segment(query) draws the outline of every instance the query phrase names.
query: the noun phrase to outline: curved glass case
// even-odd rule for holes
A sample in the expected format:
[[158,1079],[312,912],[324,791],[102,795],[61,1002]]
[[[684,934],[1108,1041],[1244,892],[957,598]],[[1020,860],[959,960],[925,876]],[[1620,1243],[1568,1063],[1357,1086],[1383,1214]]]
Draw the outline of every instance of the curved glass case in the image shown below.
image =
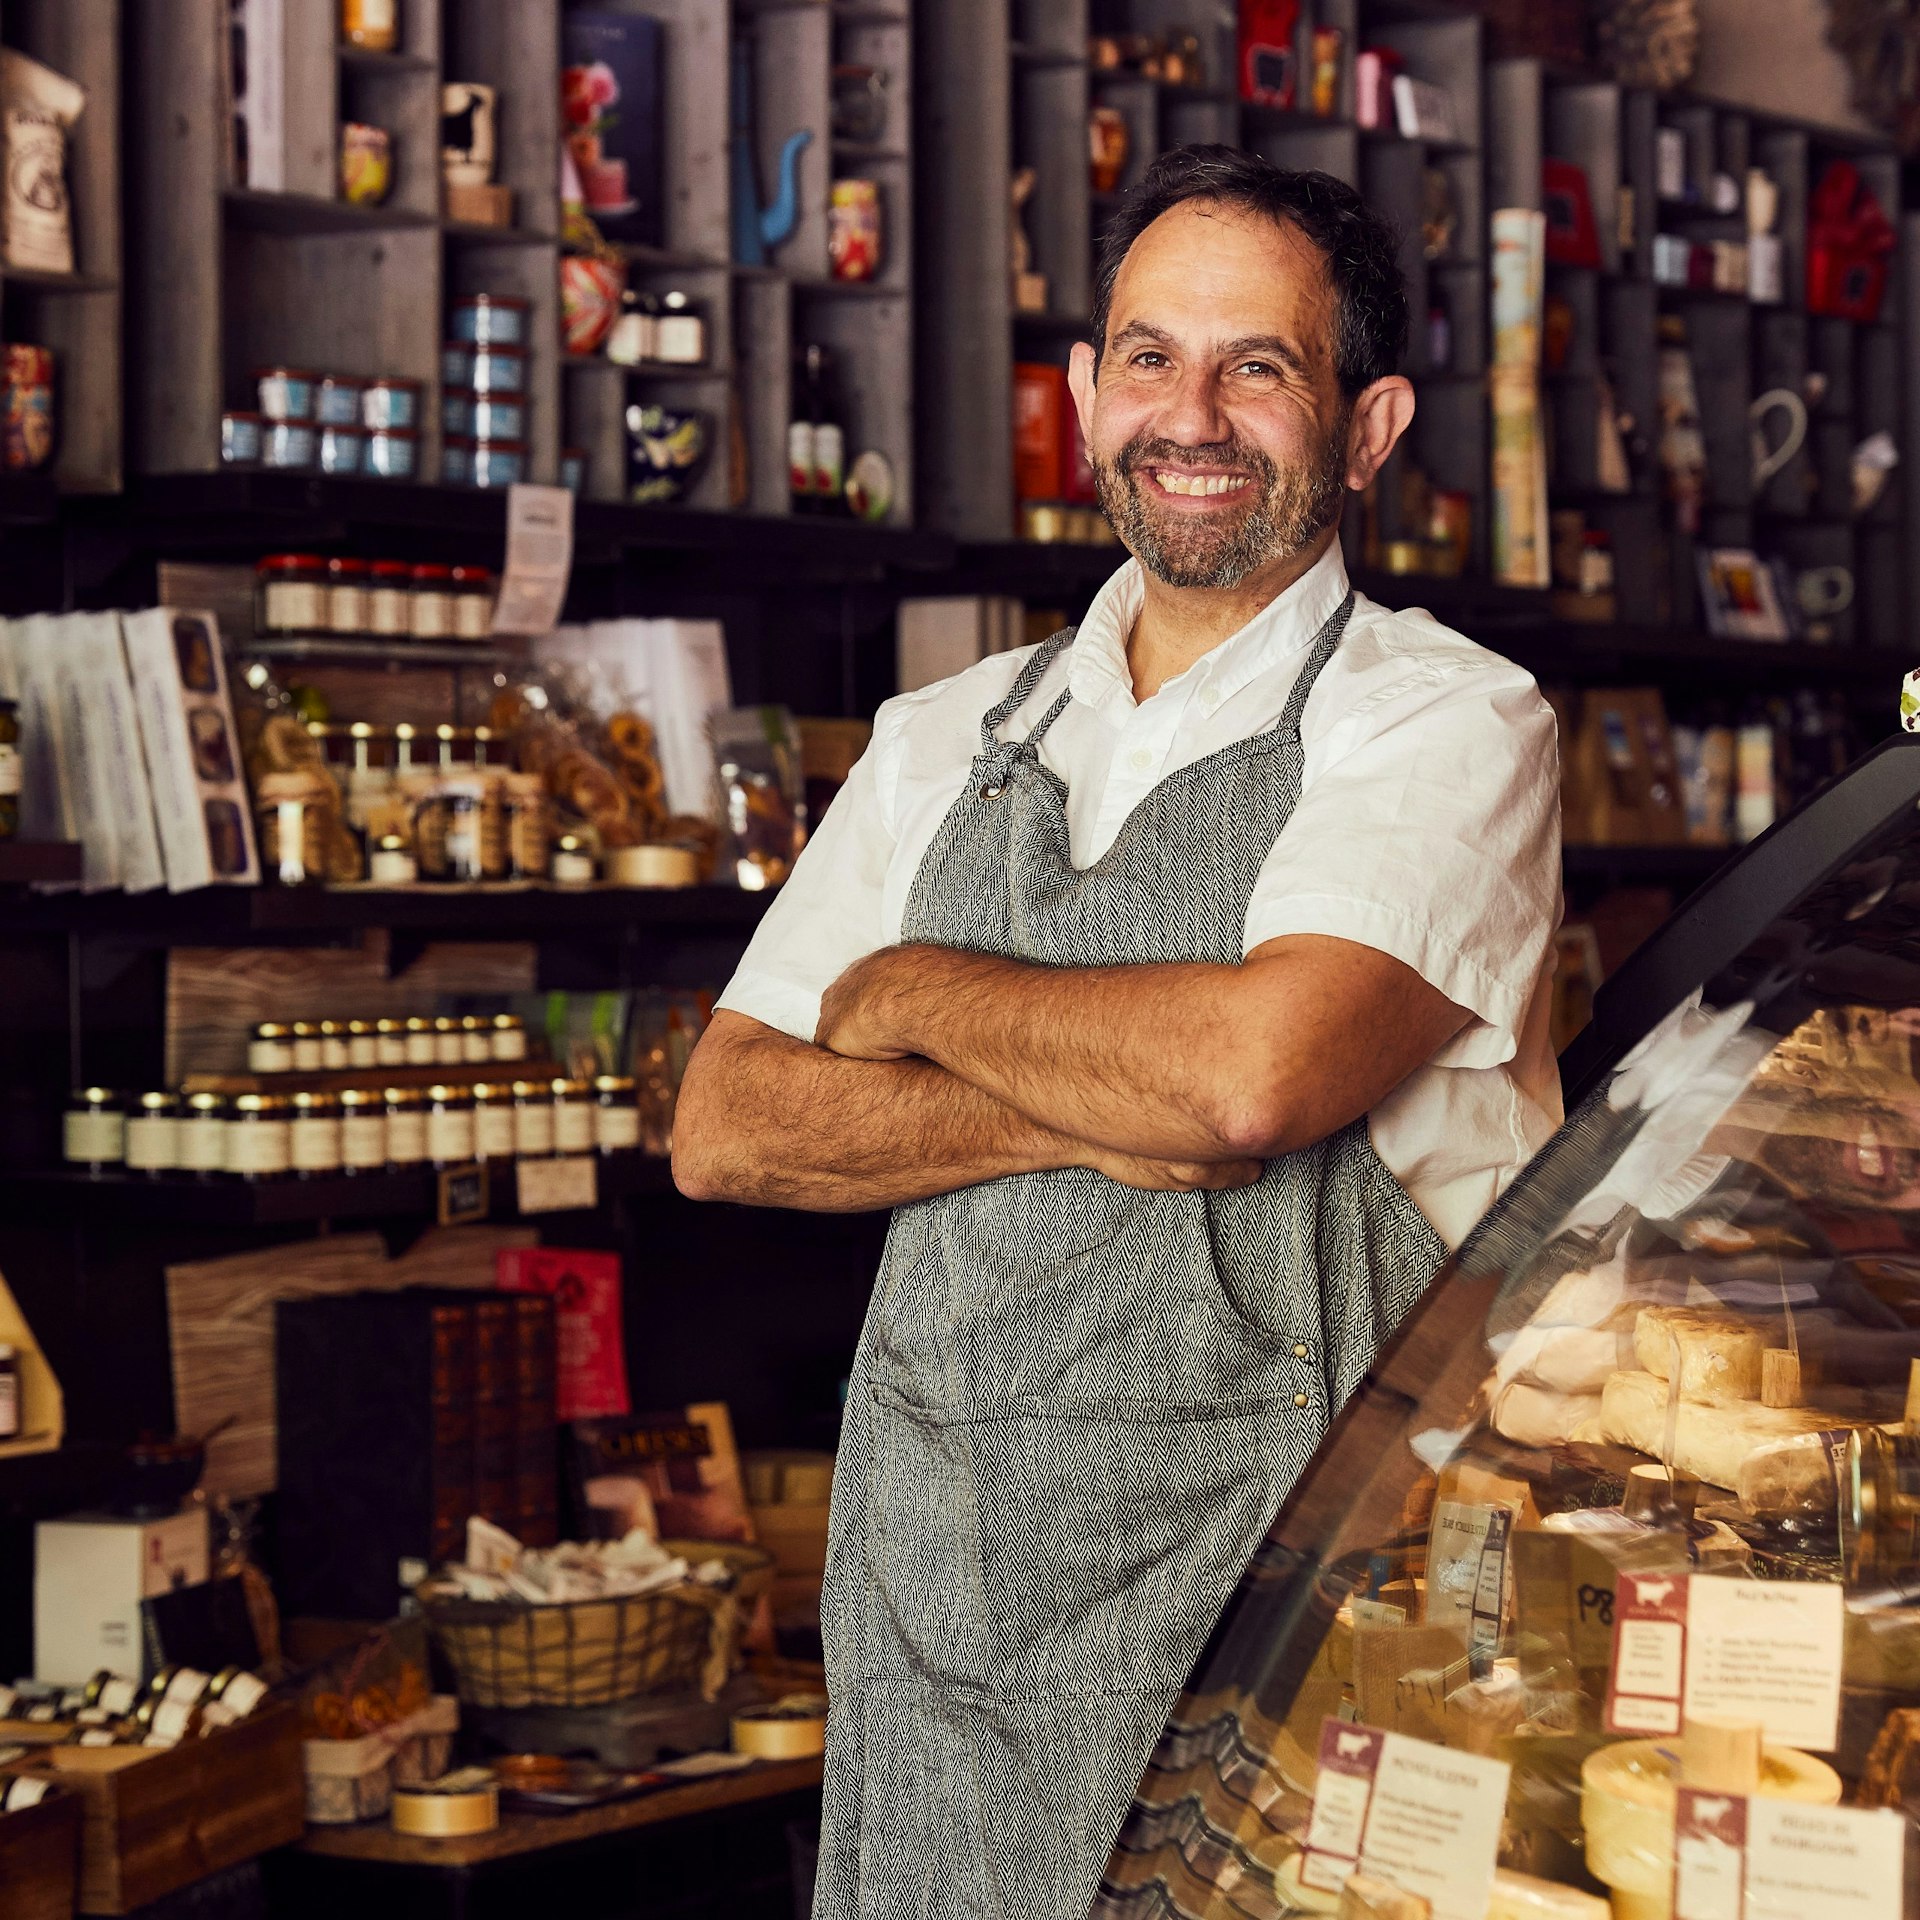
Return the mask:
[[[1651,944],[1602,1013],[1584,1059],[1568,1061],[1571,1118],[1440,1277],[1338,1420],[1239,1584],[1157,1747],[1104,1875],[1095,1914],[1255,1920],[1296,1912],[1455,1916],[1664,1916],[1674,1912],[1676,1807],[1693,1861],[1695,1790],[1806,1807],[1894,1808],[1902,1818],[1856,1829],[1897,1861],[1920,1806],[1920,766],[1920,747],[1888,746],[1745,856]],[[1503,1765],[1504,1802],[1478,1893],[1454,1856],[1483,1849],[1440,1822],[1431,1834],[1436,1873],[1371,1834],[1345,1765],[1380,1765],[1366,1728]],[[1696,1885],[1679,1911],[1774,1915],[1756,1851],[1714,1908]],[[1757,1636],[1726,1623],[1757,1603],[1775,1603],[1778,1626]]]

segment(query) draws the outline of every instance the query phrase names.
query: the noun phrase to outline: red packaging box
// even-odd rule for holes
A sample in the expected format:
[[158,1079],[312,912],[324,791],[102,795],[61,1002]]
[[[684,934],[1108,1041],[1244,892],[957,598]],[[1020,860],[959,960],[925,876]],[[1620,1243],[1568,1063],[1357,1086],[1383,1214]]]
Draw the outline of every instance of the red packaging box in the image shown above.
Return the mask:
[[1298,62],[1297,33],[1300,15],[1299,0],[1239,0],[1239,66],[1241,99],[1254,104],[1292,110],[1298,100]]
[[1072,409],[1065,368],[1058,365],[1022,362],[1014,366],[1014,458],[1016,498],[1021,501],[1057,501],[1065,497],[1069,476],[1069,421]]

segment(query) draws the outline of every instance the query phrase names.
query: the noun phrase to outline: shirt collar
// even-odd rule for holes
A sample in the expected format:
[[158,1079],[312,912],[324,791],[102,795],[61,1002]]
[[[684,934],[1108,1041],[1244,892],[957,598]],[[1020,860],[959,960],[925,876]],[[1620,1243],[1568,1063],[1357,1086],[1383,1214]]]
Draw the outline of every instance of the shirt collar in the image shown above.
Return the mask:
[[[1303,650],[1314,640],[1346,594],[1349,582],[1338,536],[1308,571],[1260,610],[1245,625],[1160,689],[1209,687],[1218,703],[1226,700],[1288,656]],[[1069,655],[1068,688],[1074,700],[1097,710],[1135,706],[1127,646],[1144,601],[1144,576],[1139,562],[1131,559],[1102,586],[1079,627]]]

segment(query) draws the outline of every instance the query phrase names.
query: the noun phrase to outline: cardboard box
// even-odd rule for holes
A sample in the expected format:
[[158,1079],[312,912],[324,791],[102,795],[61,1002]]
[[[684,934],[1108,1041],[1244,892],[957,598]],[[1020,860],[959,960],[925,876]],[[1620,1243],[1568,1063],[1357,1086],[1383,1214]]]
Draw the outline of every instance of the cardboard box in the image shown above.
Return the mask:
[[1069,477],[1069,419],[1072,408],[1065,367],[1050,364],[1022,362],[1014,366],[1014,451],[1016,499],[1056,501],[1066,497]]
[[78,1795],[57,1789],[34,1807],[0,1816],[0,1890],[4,1890],[4,1910],[9,1920],[71,1920],[76,1896],[81,1805]]
[[137,1521],[105,1516],[82,1516],[38,1522],[35,1532],[35,1677],[62,1686],[81,1685],[100,1670],[145,1675],[141,1601],[182,1587],[204,1583],[209,1578],[209,1547],[206,1509],[195,1506],[161,1520]]

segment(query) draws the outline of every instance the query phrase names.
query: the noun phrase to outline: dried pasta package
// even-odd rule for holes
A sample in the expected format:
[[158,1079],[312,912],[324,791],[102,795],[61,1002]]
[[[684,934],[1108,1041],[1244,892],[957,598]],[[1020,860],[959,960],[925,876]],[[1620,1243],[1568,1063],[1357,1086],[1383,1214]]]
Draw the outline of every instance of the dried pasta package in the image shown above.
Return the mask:
[[714,716],[710,726],[725,808],[726,860],[731,863],[733,879],[745,890],[762,890],[783,883],[807,836],[801,742],[794,716],[783,706],[732,709]]

